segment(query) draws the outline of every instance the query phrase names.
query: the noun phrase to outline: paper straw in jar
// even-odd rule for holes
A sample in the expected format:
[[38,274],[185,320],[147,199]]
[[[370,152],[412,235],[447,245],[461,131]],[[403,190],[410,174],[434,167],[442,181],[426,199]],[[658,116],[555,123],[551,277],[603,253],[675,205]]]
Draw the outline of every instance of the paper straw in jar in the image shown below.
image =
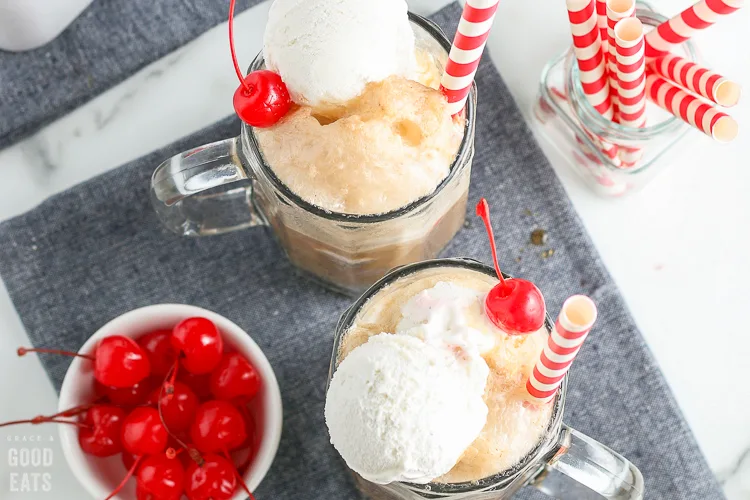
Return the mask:
[[646,80],[646,94],[649,99],[670,113],[718,141],[724,143],[732,141],[738,134],[738,123],[728,115],[720,111],[713,106],[690,94],[666,80],[654,74],[648,74]]
[[460,113],[463,109],[469,94],[498,8],[499,0],[466,0],[461,19],[451,49],[444,73],[442,77],[440,90],[448,99],[450,112],[454,115]]
[[731,107],[738,103],[741,93],[741,88],[739,84],[728,79],[723,76],[685,58],[672,54],[668,54],[649,61],[649,69],[654,73],[671,82],[724,107]]
[[576,295],[567,299],[563,305],[556,323],[540,356],[526,384],[527,397],[532,403],[542,404],[550,402],[554,397],[564,378],[596,320],[597,314],[597,309],[594,303],[589,297],[582,295]]
[[[614,28],[616,50],[619,105],[619,120],[622,125],[635,128],[643,128],[646,124],[645,70],[644,41],[644,27],[640,20],[633,17],[620,20]],[[632,147],[620,145],[619,154],[623,168],[632,168],[637,166],[643,155],[643,149],[639,147]]]
[[599,28],[600,36],[602,43],[602,49],[606,61],[608,58],[608,42],[607,23],[606,0],[596,0],[597,24]]
[[566,0],[571,30],[573,37],[574,51],[578,64],[580,81],[587,100],[598,112],[608,119],[612,119],[613,112],[605,63],[595,7],[595,0]]
[[661,24],[655,29],[646,34],[646,58],[652,58],[665,55],[678,45],[686,41],[697,32],[712,25],[722,17],[730,14],[736,11],[744,5],[745,0],[701,0],[671,19]]
[[609,52],[608,61],[608,69],[610,89],[614,110],[614,121],[619,122],[619,100],[617,70],[617,62],[615,36],[614,29],[616,24],[622,19],[634,17],[636,9],[635,0],[606,0],[607,27],[608,47]]

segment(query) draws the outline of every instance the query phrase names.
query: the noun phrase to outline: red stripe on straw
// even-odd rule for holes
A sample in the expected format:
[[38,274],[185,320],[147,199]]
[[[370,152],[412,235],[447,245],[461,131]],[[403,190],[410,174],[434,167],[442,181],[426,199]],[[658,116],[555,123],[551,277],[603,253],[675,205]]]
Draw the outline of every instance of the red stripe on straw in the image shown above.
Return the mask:
[[644,65],[645,61],[645,56],[631,64],[625,65],[618,61],[617,68],[622,72],[626,74],[631,74],[636,72]]
[[706,0],[706,4],[709,9],[718,14],[726,15],[734,12],[740,9],[729,5],[721,0]]
[[580,70],[586,72],[592,71],[596,69],[603,61],[604,55],[603,51],[597,51],[595,55],[588,59],[584,60],[578,60],[578,65]]
[[489,36],[489,31],[487,33],[480,35],[472,37],[466,36],[460,33],[457,33],[453,44],[456,48],[467,51],[477,49],[483,46],[486,42]]
[[678,44],[682,43],[687,40],[690,36],[682,36],[675,32],[672,27],[670,21],[667,21],[658,26],[656,30],[661,37],[666,41],[672,44]]
[[641,108],[636,112],[632,113],[626,113],[620,110],[620,114],[621,120],[629,122],[634,122],[643,117],[646,110],[645,106]]
[[[684,65],[680,72],[678,78],[682,81],[686,82],[688,73],[692,68],[696,66],[695,64],[690,62]],[[666,74],[672,76],[674,79],[675,75],[675,70],[676,66],[679,61],[679,58],[674,58],[668,63]]]
[[585,48],[589,47],[593,44],[598,40],[598,27],[594,27],[591,31],[583,35],[572,35],[573,43],[576,48]]
[[606,76],[600,78],[594,82],[586,83],[581,83],[583,90],[585,94],[592,95],[597,93],[603,89],[607,84],[608,80],[607,80]]
[[[705,68],[701,68],[694,73],[692,80],[692,84],[695,89],[699,89],[700,87],[700,81],[704,74],[705,74],[709,71]],[[687,83],[687,79],[683,80]]]
[[[645,97],[646,93],[645,94],[645,87],[640,93],[634,96],[630,97],[626,97],[620,96],[620,106],[632,106],[640,103]],[[645,81],[645,76],[644,78],[641,82]]]
[[548,377],[544,375],[540,372],[536,366],[533,371],[533,374],[536,380],[541,383],[547,385],[554,384],[560,381],[565,377],[565,373],[562,374],[555,377]]
[[488,8],[476,8],[472,6],[467,3],[462,16],[465,20],[473,23],[477,23],[484,22],[490,19],[496,12],[500,3]]
[[[701,129],[703,128],[702,123],[705,115],[711,108],[709,105],[703,104],[697,108],[694,116],[695,120],[695,125]],[[687,115],[683,115],[683,119],[687,119]]]
[[638,43],[631,47],[623,47],[616,43],[616,54],[624,56],[633,56],[639,53],[643,49],[644,45],[643,39],[638,42]]
[[480,60],[478,59],[472,62],[464,64],[455,62],[449,59],[447,63],[445,68],[445,72],[455,77],[463,77],[468,76],[475,72],[478,67]]
[[[720,74],[714,74],[706,81],[706,93],[713,97],[714,93],[714,88],[719,80],[722,78]],[[696,90],[701,88],[696,86]]]
[[581,10],[577,11],[568,11],[569,21],[574,24],[581,24],[586,22],[590,20],[595,13],[595,1],[591,0],[588,5]]
[[456,90],[450,90],[445,88],[441,86],[441,91],[446,97],[449,103],[457,102],[463,99],[469,92],[471,88],[471,84],[466,87],[462,89]]
[[682,13],[681,17],[685,24],[690,27],[694,29],[705,29],[713,24],[713,22],[706,21],[699,17],[694,7],[690,7]]

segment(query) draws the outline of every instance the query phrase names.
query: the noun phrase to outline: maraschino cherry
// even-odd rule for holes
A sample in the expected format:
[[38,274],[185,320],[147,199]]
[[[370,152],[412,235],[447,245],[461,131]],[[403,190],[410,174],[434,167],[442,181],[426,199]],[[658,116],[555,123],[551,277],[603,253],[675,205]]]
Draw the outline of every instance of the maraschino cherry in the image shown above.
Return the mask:
[[181,433],[188,430],[195,416],[195,413],[200,403],[197,395],[185,384],[181,382],[174,382],[172,393],[168,394],[166,390],[162,387],[156,387],[148,400],[153,404],[157,404],[164,424],[169,431],[173,433]]
[[259,70],[244,76],[237,61],[234,43],[233,24],[235,4],[235,0],[230,0],[229,23],[229,41],[231,54],[236,74],[241,83],[234,95],[233,102],[236,113],[242,121],[254,127],[270,127],[279,121],[291,108],[291,98],[286,86],[278,74],[267,70]]
[[539,330],[544,325],[545,313],[545,304],[543,296],[539,289],[529,281],[516,278],[505,279],[499,267],[494,236],[490,221],[489,206],[486,199],[482,198],[476,208],[477,215],[483,219],[490,242],[493,261],[500,283],[491,289],[485,300],[485,311],[490,320],[498,327],[510,335],[518,335],[531,333]]
[[168,329],[163,329],[150,332],[136,339],[137,343],[141,346],[146,353],[151,365],[151,370],[152,376],[162,378],[166,377],[173,365],[177,355],[171,343],[172,330]]
[[84,354],[45,348],[18,348],[17,353],[20,357],[31,352],[55,354],[84,358],[94,362],[94,377],[102,384],[109,387],[124,388],[131,387],[143,380],[150,375],[150,364],[145,352],[134,340],[120,335],[113,335],[103,339],[98,343],[93,356]]
[[126,416],[124,409],[109,405],[96,405],[85,412],[80,422],[85,425],[79,429],[78,439],[81,449],[88,454],[99,457],[107,457],[122,452],[121,433],[121,428]]
[[213,322],[205,318],[196,317],[184,320],[176,325],[172,332],[171,341],[173,348],[182,355],[181,359],[183,367],[189,372],[197,375],[210,373],[218,366],[222,358],[224,347],[223,339],[218,329]]
[[250,400],[258,393],[261,383],[260,377],[254,367],[239,353],[226,353],[217,367],[211,374],[210,381],[210,388],[212,393],[216,399],[228,401],[234,400],[235,401],[245,402]]
[[158,454],[147,457],[140,466],[137,473],[137,483],[136,492],[137,500],[179,500],[183,493],[185,481],[185,469],[178,458],[169,458],[163,454]]
[[231,498],[234,494],[237,484],[236,472],[232,463],[218,455],[208,454],[203,457],[203,464],[192,463],[187,469],[184,490],[190,500],[226,500]]
[[200,406],[196,412],[194,421],[190,429],[190,437],[194,445],[203,453],[215,453],[221,451],[233,450],[243,444],[247,438],[246,423],[239,411],[230,403],[223,401],[208,401]]

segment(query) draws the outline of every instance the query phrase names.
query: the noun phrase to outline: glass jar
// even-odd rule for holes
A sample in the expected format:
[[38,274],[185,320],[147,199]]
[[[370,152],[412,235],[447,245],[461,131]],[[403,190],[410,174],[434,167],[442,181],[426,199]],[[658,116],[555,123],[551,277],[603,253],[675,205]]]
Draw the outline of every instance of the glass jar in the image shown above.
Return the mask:
[[[566,159],[568,163],[594,192],[605,197],[617,197],[636,192],[642,188],[661,171],[685,152],[689,141],[683,141],[691,126],[651,103],[647,104],[648,125],[643,128],[626,127],[605,118],[586,100],[579,78],[579,69],[571,47],[547,64],[542,72],[539,97],[535,102],[532,122],[535,130]],[[648,4],[638,3],[637,16],[648,30],[664,22],[667,18],[655,12]],[[635,166],[624,168],[617,153],[626,149],[640,152],[641,157]],[[682,56],[694,60],[696,56],[694,46],[688,41],[681,48]]]

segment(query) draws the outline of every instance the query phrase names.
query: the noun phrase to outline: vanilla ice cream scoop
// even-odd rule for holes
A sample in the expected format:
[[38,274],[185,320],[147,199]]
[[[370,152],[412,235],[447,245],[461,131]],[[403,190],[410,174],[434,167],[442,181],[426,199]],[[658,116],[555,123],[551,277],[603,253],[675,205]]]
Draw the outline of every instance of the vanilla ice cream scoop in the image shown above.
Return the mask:
[[360,95],[367,83],[381,81],[393,75],[411,77],[416,69],[415,38],[409,22],[406,0],[275,0],[270,9],[264,40],[264,56],[267,67],[281,75],[296,103],[314,107],[341,104]]
[[482,398],[490,369],[481,357],[462,356],[444,347],[429,344],[414,336],[382,333],[369,338],[367,342],[351,351],[337,368],[327,393],[325,415],[332,443],[351,469],[369,481],[382,484],[398,481],[425,484],[450,471],[465,451],[478,436],[486,421],[488,410]]

